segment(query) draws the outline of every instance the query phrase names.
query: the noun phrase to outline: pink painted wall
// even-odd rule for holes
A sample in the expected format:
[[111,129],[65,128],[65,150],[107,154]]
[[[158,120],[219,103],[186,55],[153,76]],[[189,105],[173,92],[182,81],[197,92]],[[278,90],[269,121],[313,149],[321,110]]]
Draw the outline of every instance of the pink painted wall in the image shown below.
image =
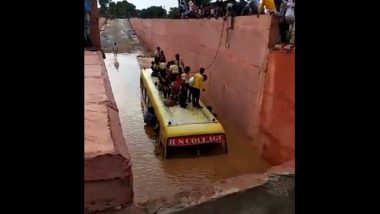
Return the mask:
[[84,197],[85,214],[118,206],[126,206],[132,203],[133,199],[133,175],[131,169],[131,163],[128,149],[122,131],[118,111],[102,56],[99,51],[95,52],[85,51],[85,104],[84,121],[85,125],[84,136]]
[[[201,67],[206,67],[206,72],[209,78],[205,83],[206,92],[202,93],[201,98],[207,105],[211,105],[227,130],[233,129],[248,138],[254,147],[263,152],[264,141],[260,141],[260,112],[262,105],[264,85],[266,81],[265,74],[270,53],[268,46],[272,46],[279,37],[273,27],[277,22],[272,22],[271,17],[266,15],[259,18],[252,16],[236,17],[233,31],[229,30],[229,48],[225,47],[227,22],[225,23],[224,34],[221,41],[221,46],[217,56],[210,68],[207,67],[212,61],[217,51],[222,31],[223,20],[207,19],[178,20],[170,19],[130,19],[131,23],[141,41],[151,50],[159,46],[164,50],[167,60],[174,59],[174,54],[179,53],[186,64],[196,71]],[[269,143],[267,143],[265,150],[267,156]]]
[[289,52],[285,51],[272,51],[269,55],[268,65],[265,82],[260,122],[260,141],[263,145],[261,154],[264,159],[274,165],[279,164],[294,159],[295,133],[295,101],[294,97],[295,91],[295,58],[294,51]]

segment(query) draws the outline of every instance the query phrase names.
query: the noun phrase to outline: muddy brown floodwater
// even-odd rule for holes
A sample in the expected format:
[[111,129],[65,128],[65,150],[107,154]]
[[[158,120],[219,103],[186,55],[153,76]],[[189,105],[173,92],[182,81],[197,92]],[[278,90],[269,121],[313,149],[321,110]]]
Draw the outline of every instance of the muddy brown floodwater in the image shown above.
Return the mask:
[[[134,201],[137,203],[142,203],[149,200],[174,194],[181,191],[187,190],[191,190],[202,185],[207,185],[217,181],[242,174],[255,172],[260,173],[264,172],[271,166],[260,158],[256,151],[250,146],[248,139],[241,138],[233,132],[227,130],[227,140],[229,148],[228,155],[218,151],[220,147],[214,146],[207,146],[200,149],[200,154],[190,148],[184,148],[172,154],[168,160],[162,157],[162,151],[160,147],[155,145],[153,131],[145,126],[143,119],[143,109],[140,91],[140,68],[138,56],[144,54],[143,46],[137,44],[131,38],[122,41],[132,43],[122,47],[134,47],[134,49],[123,50],[130,53],[121,53],[115,58],[113,54],[107,52],[105,63],[119,111],[120,118],[124,134],[132,161],[132,168],[134,179],[133,183],[135,196]],[[120,31],[127,32],[130,28],[126,20],[114,20],[107,23],[109,23],[102,35],[102,46],[113,43],[109,41],[104,41],[113,36],[104,37],[104,34],[123,35]],[[140,62],[149,62],[149,60],[140,60]]]

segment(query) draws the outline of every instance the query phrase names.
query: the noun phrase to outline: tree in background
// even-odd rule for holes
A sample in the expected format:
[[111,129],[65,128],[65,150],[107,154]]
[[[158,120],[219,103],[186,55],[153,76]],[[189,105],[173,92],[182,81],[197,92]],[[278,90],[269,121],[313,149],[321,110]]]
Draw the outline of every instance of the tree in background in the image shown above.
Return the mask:
[[139,14],[139,17],[144,18],[163,18],[167,17],[167,11],[163,8],[160,6],[151,6],[146,9],[142,9]]
[[[136,10],[136,6],[134,4],[130,3],[126,0],[117,2],[116,3],[111,0],[99,0],[100,7],[99,10],[99,14],[106,17],[115,19],[116,18],[127,18],[131,17],[152,18],[164,18],[168,17],[167,12],[162,6],[151,6],[145,9],[140,10]],[[169,17],[174,18],[178,18],[178,7],[173,7],[175,8],[170,8]],[[197,4],[202,3],[204,4],[210,2],[210,0],[192,0]],[[187,2],[189,0],[184,0]]]
[[170,8],[168,15],[169,18],[178,18],[179,16],[179,8],[177,7],[174,7]]
[[128,18],[132,15],[131,14],[135,12],[136,8],[136,6],[135,5],[128,2],[124,0],[125,1],[119,2],[118,1],[116,5],[119,10],[120,18]]
[[110,0],[99,0],[100,8],[102,8],[106,9],[108,6],[108,4],[112,1]]
[[[107,17],[112,18],[126,18],[134,16],[136,16],[136,7],[135,5],[124,0],[125,1],[117,2],[118,3],[110,2],[108,5],[107,13]],[[107,0],[103,0],[105,1]]]
[[107,17],[110,18],[116,18],[118,12],[116,11],[118,11],[116,5],[117,4],[113,2],[112,1],[109,5],[107,12]]
[[107,12],[108,4],[112,1],[110,0],[99,0],[100,7],[99,10],[99,15],[105,17],[103,16],[107,16]]

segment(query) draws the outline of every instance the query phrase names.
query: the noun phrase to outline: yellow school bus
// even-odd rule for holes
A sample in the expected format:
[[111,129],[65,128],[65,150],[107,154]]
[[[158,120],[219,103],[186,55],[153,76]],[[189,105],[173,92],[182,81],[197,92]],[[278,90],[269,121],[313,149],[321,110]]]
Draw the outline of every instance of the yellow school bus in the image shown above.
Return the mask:
[[[159,126],[158,139],[164,150],[164,158],[167,158],[168,150],[172,147],[180,147],[204,144],[220,144],[224,147],[226,154],[228,151],[225,130],[221,124],[209,110],[205,107],[200,109],[192,107],[192,105],[188,105],[186,109],[177,105],[169,107],[164,104],[164,97],[158,89],[159,81],[157,77],[151,77],[152,69],[141,69],[140,84],[143,102],[146,108],[153,107]],[[200,100],[200,104],[204,106],[204,105]]]

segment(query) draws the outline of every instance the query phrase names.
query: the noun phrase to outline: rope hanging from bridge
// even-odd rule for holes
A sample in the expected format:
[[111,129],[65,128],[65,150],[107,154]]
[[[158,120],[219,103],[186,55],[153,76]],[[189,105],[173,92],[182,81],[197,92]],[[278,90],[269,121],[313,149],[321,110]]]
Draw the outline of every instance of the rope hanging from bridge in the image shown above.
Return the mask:
[[225,48],[229,48],[230,47],[229,40],[229,30],[231,29],[227,28],[226,31],[226,35]]
[[224,32],[224,28],[225,22],[224,20],[222,23],[222,28],[219,42],[217,50],[215,54],[215,55],[212,60],[209,64],[209,65],[205,67],[205,69],[209,69],[212,66],[216,59],[219,51],[220,49],[221,44]]

